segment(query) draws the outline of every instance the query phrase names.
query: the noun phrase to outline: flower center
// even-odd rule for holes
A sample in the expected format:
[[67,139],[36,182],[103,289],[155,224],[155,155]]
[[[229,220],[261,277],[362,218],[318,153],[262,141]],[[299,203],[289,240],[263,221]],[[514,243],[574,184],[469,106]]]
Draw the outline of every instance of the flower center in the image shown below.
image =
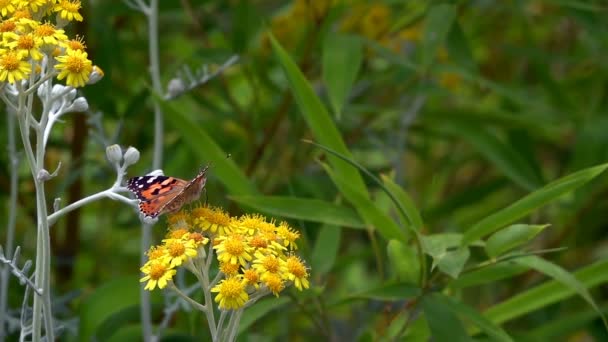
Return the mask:
[[36,34],[39,36],[43,37],[52,36],[55,32],[55,31],[54,27],[47,23],[47,24],[40,25],[36,30]]
[[240,255],[244,252],[245,248],[243,242],[239,239],[235,237],[234,237],[227,239],[225,242],[225,249],[228,254],[233,255]]
[[[14,21],[5,21],[1,23],[0,24],[0,32],[11,32],[15,30],[16,29],[16,25]],[[1,4],[0,7],[2,6]],[[1,1],[3,0],[0,0]]]
[[22,35],[24,36],[20,36],[17,42],[17,47],[20,49],[29,50],[35,47],[35,43],[33,37],[30,35]]
[[279,271],[279,267],[280,265],[278,259],[273,256],[270,256],[266,257],[263,263],[264,266],[267,271],[271,273],[276,273]]
[[220,292],[224,297],[231,298],[237,298],[242,293],[243,289],[243,285],[239,280],[235,278],[230,278],[232,279],[228,279],[223,282],[221,287]]
[[307,273],[306,269],[303,264],[296,259],[294,258],[289,258],[287,261],[287,270],[298,278],[300,278],[305,277]]
[[18,69],[19,68],[20,60],[14,52],[7,52],[4,56],[0,61],[0,66],[1,68],[9,71],[13,71]]
[[173,242],[167,246],[170,255],[174,257],[179,256],[184,254],[185,250],[185,246],[181,243],[177,242]]
[[151,265],[151,266],[149,274],[151,279],[157,280],[161,278],[166,272],[166,266],[160,263],[155,263]]

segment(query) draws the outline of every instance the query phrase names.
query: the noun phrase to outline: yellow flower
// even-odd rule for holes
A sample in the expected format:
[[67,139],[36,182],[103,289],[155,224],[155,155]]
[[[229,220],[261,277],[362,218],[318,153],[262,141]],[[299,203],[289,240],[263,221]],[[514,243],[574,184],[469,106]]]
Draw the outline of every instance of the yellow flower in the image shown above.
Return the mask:
[[199,207],[192,210],[193,221],[194,225],[198,227],[204,231],[208,231],[214,234],[225,235],[231,231],[232,218],[221,209],[219,208]]
[[75,87],[80,87],[85,85],[88,80],[92,70],[92,62],[87,57],[87,53],[80,50],[70,50],[68,49],[65,55],[56,57],[56,60],[60,62],[59,64],[55,65],[55,68],[60,71],[57,79],[61,80],[67,76],[67,85]]
[[253,286],[257,289],[259,288],[259,274],[253,269],[248,269],[244,271],[243,276],[244,280],[246,281],[248,285],[252,285]]
[[195,232],[189,234],[189,239],[194,241],[195,246],[197,247],[207,244],[209,241],[209,239],[201,234],[197,232]]
[[16,10],[16,9],[15,5],[19,2],[16,0],[0,0],[0,14],[4,17],[12,13]]
[[295,287],[301,291],[305,288],[309,288],[308,273],[306,267],[302,262],[300,258],[296,256],[289,256],[286,261],[287,274],[286,275],[287,279],[292,280],[294,283]]
[[274,295],[278,297],[279,292],[281,292],[285,287],[284,281],[283,280],[280,276],[276,274],[269,273],[262,277],[262,280],[267,287]]
[[390,23],[390,15],[391,11],[389,7],[383,4],[374,4],[367,10],[366,15],[362,18],[361,27],[361,31],[363,35],[371,39],[379,39],[384,33],[388,31]]
[[[33,12],[37,12],[38,11],[40,7],[42,7],[47,4],[48,0],[28,0],[26,1],[20,1],[21,5],[20,8],[28,8],[32,10]],[[12,16],[15,17],[15,15]]]
[[78,21],[83,21],[82,15],[78,12],[81,7],[81,2],[78,0],[59,0],[53,8],[53,11],[59,12],[61,18],[65,20],[71,21],[75,19]]
[[240,268],[240,264],[226,263],[220,263],[219,270],[229,277],[237,274]]
[[241,279],[237,277],[232,277],[223,280],[217,285],[211,289],[211,292],[217,292],[218,294],[215,298],[215,302],[219,303],[219,308],[225,310],[232,309],[236,310],[244,306],[249,297],[245,290],[245,282]]
[[183,228],[177,228],[179,229],[174,229],[169,231],[167,234],[167,239],[180,239],[184,237],[188,238],[189,232],[187,229]]
[[[180,211],[167,215],[167,219],[168,225],[172,228],[178,228],[189,229],[191,224],[191,216],[188,212],[184,210],[180,210]],[[74,45],[74,46],[78,45],[79,40],[73,40],[66,43],[69,45]]]
[[219,243],[213,247],[217,252],[217,258],[220,262],[238,264],[246,266],[248,261],[253,260],[250,252],[253,248],[247,244],[243,236],[239,234],[234,233],[224,237],[223,237]]
[[55,26],[48,22],[41,25],[37,25],[34,30],[35,35],[36,35],[43,39],[45,44],[56,45],[67,40],[67,36],[65,34],[64,30],[60,29],[56,29]]
[[176,273],[176,271],[168,266],[167,263],[160,260],[151,260],[144,265],[141,270],[145,275],[139,282],[144,282],[148,281],[145,287],[146,290],[153,290],[157,285],[159,289],[163,289]]
[[167,254],[166,248],[163,246],[153,246],[152,245],[146,254],[147,255],[149,260],[154,260],[162,258],[166,256]]
[[11,32],[5,34],[5,37],[13,40],[5,44],[9,47],[16,50],[20,53],[23,53],[23,56],[29,56],[35,60],[41,60],[43,56],[39,49],[42,44],[42,39],[38,37],[31,33],[20,35]]
[[13,51],[8,51],[0,54],[0,81],[6,81],[8,78],[8,82],[12,84],[29,76],[31,70],[31,66],[28,62],[23,60],[23,55]]
[[277,229],[277,234],[283,241],[284,246],[289,247],[293,250],[297,249],[297,244],[296,246],[295,241],[300,237],[300,233],[292,229],[286,222],[282,222]]
[[264,255],[259,251],[255,253],[255,258],[253,262],[253,269],[257,271],[260,275],[262,279],[269,274],[277,274],[281,275],[287,273],[285,261],[272,254]]
[[174,239],[166,239],[164,241],[171,268],[172,267],[180,266],[182,263],[190,258],[194,257],[198,254],[195,245],[194,240]]
[[[80,36],[76,36],[76,38],[68,40],[69,41],[65,42],[66,47],[72,50],[83,50],[83,52],[86,48],[86,45],[83,38]],[[181,211],[179,212],[172,215],[175,215],[181,213]],[[170,215],[169,218],[171,217]]]
[[240,218],[237,222],[237,226],[240,232],[247,235],[253,235],[258,229],[266,223],[264,216],[257,214],[252,215],[245,215]]

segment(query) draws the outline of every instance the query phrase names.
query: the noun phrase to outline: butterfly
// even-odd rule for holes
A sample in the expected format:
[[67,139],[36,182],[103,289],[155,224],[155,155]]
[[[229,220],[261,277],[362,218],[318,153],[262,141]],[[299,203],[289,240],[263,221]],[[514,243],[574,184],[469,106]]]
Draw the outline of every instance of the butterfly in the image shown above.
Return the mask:
[[136,197],[139,201],[139,209],[145,220],[149,218],[153,219],[162,214],[176,212],[184,205],[198,199],[206,183],[206,177],[208,166],[200,171],[192,180],[188,181],[173,177],[169,177],[160,175],[148,175],[130,178],[127,182],[127,187]]

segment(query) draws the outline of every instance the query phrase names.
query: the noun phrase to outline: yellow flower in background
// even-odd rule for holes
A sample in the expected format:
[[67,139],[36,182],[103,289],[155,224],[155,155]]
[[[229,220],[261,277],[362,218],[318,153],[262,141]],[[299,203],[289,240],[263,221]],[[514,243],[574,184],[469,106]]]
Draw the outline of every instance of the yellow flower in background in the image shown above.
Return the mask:
[[72,20],[83,21],[82,15],[78,12],[81,7],[81,2],[78,0],[59,0],[53,8],[53,11],[58,12],[61,18],[65,20],[72,21]]
[[[21,1],[21,8],[28,8],[32,10],[33,12],[37,12],[38,10],[49,2],[48,0],[30,0],[26,1]],[[15,17],[15,15],[12,16]]]
[[246,303],[249,298],[249,296],[245,290],[245,281],[238,277],[231,277],[221,281],[220,283],[211,289],[211,292],[217,292],[218,294],[215,298],[215,302],[217,302],[220,309],[226,310],[231,309],[235,310],[241,308]]
[[154,246],[150,248],[146,254],[148,258],[150,261],[168,257],[167,256],[167,251],[165,247],[166,246]]
[[220,263],[219,268],[221,272],[230,277],[236,275],[239,271],[241,266],[239,264],[227,263]]
[[154,290],[158,285],[158,288],[163,289],[176,273],[176,270],[172,269],[167,263],[161,260],[152,260],[145,264],[140,270],[146,275],[139,282],[148,282],[145,287],[146,290]]
[[92,62],[86,57],[88,57],[87,53],[80,50],[67,50],[65,55],[57,56],[56,60],[61,62],[54,67],[61,72],[57,77],[58,81],[67,77],[66,84],[75,87],[80,87],[85,85],[88,80],[92,70]]
[[10,14],[14,12],[15,12],[18,1],[16,0],[0,0],[0,14],[3,18]]
[[9,83],[13,84],[17,81],[21,80],[29,76],[31,69],[31,64],[23,59],[23,54],[18,53],[14,51],[6,51],[0,55],[0,81],[4,81],[8,80]]
[[245,215],[240,218],[236,223],[238,231],[243,234],[248,235],[252,235],[258,230],[266,223],[265,219],[262,215],[256,214],[251,215]]
[[[76,38],[68,40],[65,44],[67,48],[71,49],[72,50],[86,50],[86,45],[83,38],[80,36],[76,36]],[[178,215],[181,212],[179,212],[169,216],[169,217]]]

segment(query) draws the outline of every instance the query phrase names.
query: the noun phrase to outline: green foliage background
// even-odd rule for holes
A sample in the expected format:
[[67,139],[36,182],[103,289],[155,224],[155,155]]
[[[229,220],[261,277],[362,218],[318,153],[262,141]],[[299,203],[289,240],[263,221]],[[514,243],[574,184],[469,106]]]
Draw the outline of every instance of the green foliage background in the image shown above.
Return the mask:
[[[236,214],[253,211],[288,220],[302,232],[301,253],[311,266],[312,289],[301,293],[292,292],[257,304],[243,317],[241,340],[372,340],[470,340],[608,339],[598,311],[605,312],[608,295],[607,195],[608,126],[607,107],[608,6],[602,1],[320,1],[183,1],[161,1],[159,38],[164,85],[184,66],[216,68],[235,53],[241,56],[238,64],[186,95],[165,103],[165,174],[190,178],[204,165],[212,162],[207,201]],[[99,122],[80,114],[68,121],[50,137],[48,166],[63,161],[62,174],[46,186],[50,198],[61,197],[65,203],[109,187],[115,175],[105,160],[104,142],[136,147],[143,153],[140,162],[129,169],[130,177],[150,171],[154,126],[151,104],[146,18],[117,1],[99,1],[84,7],[85,22],[75,28],[85,38],[91,59],[106,72],[102,82],[82,89],[91,107],[104,115]],[[119,341],[138,335],[139,222],[134,212],[110,200],[99,202],[57,223],[52,229],[55,297],[65,298],[56,308],[61,318],[79,316],[79,335]],[[29,257],[35,248],[35,209],[33,189],[26,169],[21,174],[17,241]],[[199,340],[208,336],[200,313],[181,311],[170,324],[166,340]],[[19,307],[23,290],[13,278],[11,285],[11,307]],[[154,295],[154,322],[162,320],[163,299],[158,290]],[[339,156],[356,162],[380,179],[379,184]],[[159,239],[165,230],[161,219],[154,232]],[[337,153],[328,152],[302,139],[313,140]],[[534,256],[507,255],[514,249]],[[9,183],[0,181],[4,198]],[[535,255],[561,246],[567,249]]]

